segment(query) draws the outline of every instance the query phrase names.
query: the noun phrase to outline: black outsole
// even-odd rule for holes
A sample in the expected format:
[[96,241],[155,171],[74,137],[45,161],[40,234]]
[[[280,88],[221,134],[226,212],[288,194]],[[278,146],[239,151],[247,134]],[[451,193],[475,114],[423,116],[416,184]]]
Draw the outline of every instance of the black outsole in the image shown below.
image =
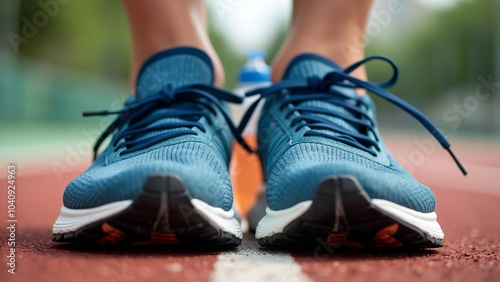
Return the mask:
[[262,246],[272,246],[283,247],[316,245],[325,243],[332,246],[344,246],[356,248],[369,248],[394,247],[415,249],[443,247],[442,239],[432,237],[426,234],[417,227],[396,218],[379,209],[373,205],[370,198],[356,179],[351,176],[338,176],[325,179],[320,185],[313,203],[305,213],[285,227],[282,233],[278,233],[258,240]]
[[178,177],[171,175],[154,175],[148,179],[141,193],[128,208],[110,217],[94,222],[75,231],[62,234],[52,234],[52,241],[59,242],[113,244],[142,246],[153,245],[163,245],[215,248],[229,248],[241,245],[241,240],[235,236],[221,230],[213,225],[198,212],[192,204],[189,196],[182,182]]

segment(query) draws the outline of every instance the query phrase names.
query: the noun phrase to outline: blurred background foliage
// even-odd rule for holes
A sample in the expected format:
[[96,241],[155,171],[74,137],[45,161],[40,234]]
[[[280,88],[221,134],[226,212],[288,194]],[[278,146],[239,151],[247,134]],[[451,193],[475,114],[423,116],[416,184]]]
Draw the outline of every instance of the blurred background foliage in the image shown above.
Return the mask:
[[[85,110],[105,109],[111,107],[116,99],[122,99],[127,93],[131,47],[127,24],[121,1],[71,1],[59,7],[59,11],[38,29],[35,36],[20,44],[17,53],[8,34],[22,34],[24,19],[33,20],[34,15],[42,10],[38,1],[19,0],[15,1],[3,1],[0,5],[0,125],[12,124],[61,124],[65,122],[96,122],[83,120],[80,113]],[[389,1],[380,0],[374,9],[371,22],[372,32],[367,31],[368,44],[367,55],[382,54],[390,57],[398,63],[401,73],[399,82],[391,91],[419,108],[446,131],[452,125],[443,118],[443,114],[457,104],[463,104],[480,83],[478,77],[500,81],[500,42],[499,28],[500,6],[495,0],[459,1],[443,9],[435,9],[416,1],[402,1],[403,12],[392,17],[386,24],[377,22],[377,14],[384,10]],[[237,70],[244,63],[246,50],[232,43],[221,21],[227,14],[245,7],[231,7],[230,11],[221,12],[217,5],[221,0],[211,0],[210,5],[210,36],[224,64],[226,73],[226,89],[235,88]],[[500,130],[500,104],[498,92],[480,103],[470,116],[464,119],[459,131],[450,132],[480,132],[484,134],[497,134]],[[406,129],[419,126],[404,113],[376,98],[379,111],[379,119],[384,127]],[[285,16],[286,20],[277,22],[267,31],[272,33],[269,40],[258,46],[249,46],[267,51],[269,63],[276,53],[287,32],[289,19]],[[372,81],[381,81],[389,77],[388,68],[377,63],[368,65],[369,76]]]

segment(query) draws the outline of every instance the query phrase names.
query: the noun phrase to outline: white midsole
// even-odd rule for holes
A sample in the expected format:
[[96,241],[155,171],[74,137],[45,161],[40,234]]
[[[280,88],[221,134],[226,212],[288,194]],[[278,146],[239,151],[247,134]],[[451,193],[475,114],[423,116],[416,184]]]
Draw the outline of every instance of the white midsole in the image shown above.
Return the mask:
[[53,226],[52,234],[62,234],[75,231],[89,224],[100,220],[118,213],[124,210],[132,204],[132,200],[126,200],[103,205],[95,208],[83,209],[72,209],[62,206],[60,210],[60,214]]
[[217,227],[221,230],[233,235],[238,238],[242,240],[243,234],[240,223],[234,218],[235,213],[232,207],[229,211],[225,211],[220,208],[213,207],[202,201],[197,199],[192,199],[191,202],[197,211],[216,227]]
[[283,232],[283,229],[294,220],[298,218],[308,210],[312,203],[312,201],[304,201],[293,206],[287,209],[276,211],[271,210],[268,206],[266,209],[266,214],[259,222],[257,226],[256,231],[255,237],[259,239],[271,236],[275,234]]
[[386,200],[378,199],[373,199],[372,204],[381,210],[404,222],[405,222],[418,228],[426,234],[434,238],[442,239],[444,238],[444,234],[437,220],[437,215],[435,212],[427,213],[421,213],[405,207]]
[[[53,226],[52,234],[62,234],[75,231],[87,225],[116,214],[124,210],[132,204],[133,200],[125,200],[104,205],[99,207],[87,209],[72,209],[62,206],[60,210],[60,214]],[[243,235],[240,225],[234,217],[234,210],[225,211],[220,208],[213,207],[200,200],[192,199],[191,201],[196,210],[207,220],[216,227],[241,239]]]
[[[435,212],[429,213],[421,213],[388,201],[379,199],[372,199],[373,205],[390,215],[404,222],[416,227],[428,235],[434,238],[443,239],[444,234],[437,220],[437,216]],[[283,229],[293,221],[301,216],[308,210],[312,203],[312,201],[304,201],[287,209],[276,211],[266,208],[266,214],[262,220],[258,223],[255,237],[258,239],[269,237],[275,234],[283,232]]]

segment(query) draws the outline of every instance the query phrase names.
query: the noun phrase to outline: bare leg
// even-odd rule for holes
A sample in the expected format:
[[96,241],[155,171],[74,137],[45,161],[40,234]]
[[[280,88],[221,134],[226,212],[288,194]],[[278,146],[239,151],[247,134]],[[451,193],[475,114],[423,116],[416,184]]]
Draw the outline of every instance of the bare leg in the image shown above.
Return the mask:
[[166,49],[181,46],[190,46],[199,48],[206,52],[211,58],[215,68],[216,86],[222,87],[224,80],[224,74],[222,65],[209,39],[206,18],[206,11],[204,0],[145,0],[141,1],[133,0],[123,0],[127,14],[131,30],[133,45],[133,62],[131,76],[131,82],[132,90],[135,86],[135,82],[139,69],[146,59],[157,52]]
[[[276,82],[281,80],[284,71],[288,63],[297,55],[303,53],[315,53],[329,58],[344,67],[364,58],[364,32],[371,6],[372,0],[358,0],[354,1],[336,0],[294,0],[294,6],[291,30],[285,42],[273,63],[273,67],[272,80]],[[361,67],[351,74],[361,79],[366,79],[366,74],[365,69]]]

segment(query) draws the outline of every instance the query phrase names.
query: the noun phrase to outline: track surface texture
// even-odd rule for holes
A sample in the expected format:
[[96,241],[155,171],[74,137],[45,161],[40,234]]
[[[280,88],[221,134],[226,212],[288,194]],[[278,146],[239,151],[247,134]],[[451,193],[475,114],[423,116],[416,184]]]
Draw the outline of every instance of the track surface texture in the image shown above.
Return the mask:
[[436,146],[432,153],[424,152],[409,137],[386,138],[389,147],[396,157],[412,170],[417,179],[433,188],[437,198],[437,209],[438,219],[445,233],[443,248],[407,251],[393,251],[340,250],[332,248],[321,240],[306,249],[284,250],[259,246],[252,234],[245,234],[242,245],[234,249],[214,250],[197,248],[185,249],[173,249],[168,246],[153,246],[145,247],[86,245],[51,242],[51,227],[58,215],[64,188],[73,177],[83,171],[88,164],[82,164],[58,179],[51,167],[55,159],[50,157],[30,162],[38,162],[40,169],[34,171],[32,164],[16,160],[14,155],[9,161],[17,164],[16,199],[16,274],[7,273],[8,238],[6,202],[7,198],[6,173],[0,173],[0,208],[0,248],[1,254],[0,281],[237,281],[402,281],[500,281],[500,147],[493,142],[479,141],[454,141],[454,149],[470,172],[466,178],[462,176],[447,154]]

